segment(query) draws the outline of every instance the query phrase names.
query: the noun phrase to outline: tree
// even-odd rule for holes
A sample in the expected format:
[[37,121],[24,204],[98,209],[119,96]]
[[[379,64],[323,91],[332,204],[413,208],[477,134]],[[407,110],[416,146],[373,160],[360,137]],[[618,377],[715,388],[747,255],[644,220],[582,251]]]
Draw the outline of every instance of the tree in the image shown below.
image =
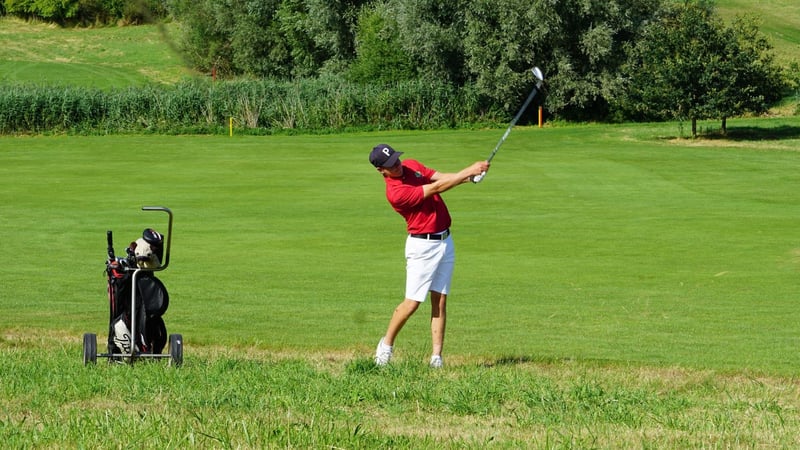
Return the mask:
[[275,19],[279,30],[284,39],[284,43],[290,54],[292,63],[290,72],[294,78],[308,77],[316,75],[325,60],[330,56],[322,49],[317,46],[312,36],[308,31],[310,22],[307,9],[304,0],[283,0],[276,14]]
[[43,20],[62,25],[92,25],[114,23],[121,20],[125,23],[141,23],[166,16],[163,0],[0,0],[0,16],[8,14],[27,19]]
[[737,17],[728,29],[731,37],[729,43],[727,56],[732,63],[734,74],[730,96],[724,99],[717,108],[717,117],[723,120],[723,132],[726,132],[725,119],[745,112],[756,113],[766,112],[769,107],[781,98],[784,91],[788,86],[783,77],[782,70],[776,62],[774,55],[771,51],[772,46],[758,28],[756,19],[751,17]]
[[397,22],[399,31],[399,43],[410,57],[421,77],[446,81],[458,85],[464,84],[468,77],[466,69],[463,40],[465,27],[465,14],[471,3],[466,0],[388,0],[388,7],[392,10]]
[[370,0],[171,0],[169,4],[170,12],[182,26],[182,47],[192,65],[203,71],[215,70],[219,75],[236,76],[244,75],[286,79],[318,76],[327,65],[341,72],[348,62],[355,58],[354,43],[356,19],[361,6]]
[[347,64],[356,58],[355,41],[358,17],[362,7],[371,2],[367,0],[306,0],[306,6],[308,10],[307,32],[312,38],[318,48],[325,52],[328,57],[323,63],[322,70],[333,72],[342,72]]
[[654,22],[645,29],[635,45],[630,47],[628,61],[623,70],[626,87],[616,104],[629,118],[645,120],[691,120],[692,135],[697,137],[697,120],[715,118],[722,119],[747,112],[763,112],[782,90],[780,69],[775,66],[767,52],[769,45],[760,36],[752,22],[741,20],[731,27],[727,27],[715,14],[712,1],[703,0],[695,1],[688,0],[679,5],[667,5]]
[[794,95],[795,99],[797,103],[795,114],[800,115],[800,62],[796,61],[792,61],[786,71],[787,84],[789,88]]
[[417,74],[410,56],[400,44],[400,34],[393,10],[385,3],[379,2],[374,5],[363,9],[358,21],[358,28],[356,40],[356,49],[357,57],[350,67],[348,74],[351,80],[358,82],[366,82],[391,83],[415,78]]
[[307,57],[310,52],[308,42],[294,32],[298,27],[302,28],[302,10],[298,10],[298,0],[174,0],[170,4],[170,11],[178,20],[181,26],[181,49],[191,65],[200,70],[220,76],[239,76],[244,75],[260,77],[290,78],[299,71],[302,76],[313,70],[313,57]]
[[528,69],[535,65],[541,66],[548,77],[554,73],[552,47],[547,44],[559,27],[560,19],[546,1],[508,0],[475,0],[466,12],[464,47],[467,68],[480,93],[500,104],[508,112],[518,109],[521,101],[532,84]]
[[74,19],[79,18],[80,8],[80,4],[78,0],[5,0],[4,4],[8,14],[28,19],[42,19],[63,25]]
[[466,33],[464,41],[467,66],[482,92],[505,105],[508,110],[515,109],[532,83],[527,71],[532,65],[540,65],[548,79],[547,106],[550,113],[568,119],[601,119],[606,117],[610,98],[615,94],[620,83],[617,73],[625,60],[625,44],[639,34],[639,30],[659,7],[663,0],[588,0],[557,2],[550,0],[474,0],[466,10]]
[[[229,31],[228,40],[217,44],[227,52],[220,52],[219,56],[228,55],[231,73],[237,75],[247,75],[260,77],[289,79],[293,73],[294,61],[290,41],[282,30],[278,15],[281,4],[280,0],[230,0],[229,11],[222,11],[225,5],[217,2],[212,7],[220,21],[220,29]],[[214,62],[219,67],[219,62]]]

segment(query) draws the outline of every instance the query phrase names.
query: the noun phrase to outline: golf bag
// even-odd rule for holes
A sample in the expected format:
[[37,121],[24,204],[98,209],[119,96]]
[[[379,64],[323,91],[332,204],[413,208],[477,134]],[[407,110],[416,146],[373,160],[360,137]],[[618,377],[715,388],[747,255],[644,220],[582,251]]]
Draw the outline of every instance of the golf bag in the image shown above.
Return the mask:
[[[132,310],[133,273],[138,269],[154,269],[160,267],[163,256],[163,236],[152,229],[144,229],[143,237],[131,243],[126,250],[127,256],[120,259],[114,255],[111,231],[108,232],[108,258],[106,266],[107,286],[110,307],[108,349],[110,354],[161,353],[167,342],[167,330],[162,317],[169,305],[169,296],[165,286],[154,274],[151,270],[140,270],[136,276],[136,309]],[[134,330],[131,326],[131,314],[135,314]],[[131,336],[133,336],[133,350],[131,346]]]

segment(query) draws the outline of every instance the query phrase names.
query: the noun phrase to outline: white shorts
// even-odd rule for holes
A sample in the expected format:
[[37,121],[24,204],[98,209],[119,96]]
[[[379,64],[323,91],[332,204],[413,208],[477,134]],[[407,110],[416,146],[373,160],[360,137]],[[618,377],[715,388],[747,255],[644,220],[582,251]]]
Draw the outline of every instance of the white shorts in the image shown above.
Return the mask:
[[429,290],[444,294],[448,294],[450,287],[455,261],[455,249],[453,239],[449,236],[443,240],[429,240],[408,236],[406,243],[405,252],[407,261],[406,274],[406,298],[422,303],[426,300]]

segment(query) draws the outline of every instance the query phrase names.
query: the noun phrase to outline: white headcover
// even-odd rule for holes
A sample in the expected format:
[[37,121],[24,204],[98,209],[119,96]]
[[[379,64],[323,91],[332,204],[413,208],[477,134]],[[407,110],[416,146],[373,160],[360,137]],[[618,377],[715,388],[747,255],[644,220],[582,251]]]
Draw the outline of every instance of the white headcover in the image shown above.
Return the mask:
[[137,264],[140,268],[147,268],[152,269],[160,267],[161,263],[156,253],[154,252],[149,243],[142,238],[136,239],[135,253]]

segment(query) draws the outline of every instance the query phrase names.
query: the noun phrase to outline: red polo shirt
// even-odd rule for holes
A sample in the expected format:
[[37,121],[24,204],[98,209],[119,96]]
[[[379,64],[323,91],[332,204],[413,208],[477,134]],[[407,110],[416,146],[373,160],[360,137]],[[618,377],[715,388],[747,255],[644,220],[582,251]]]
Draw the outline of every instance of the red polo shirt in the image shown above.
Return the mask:
[[413,160],[402,160],[403,174],[402,178],[396,178],[386,177],[386,196],[392,207],[407,221],[407,230],[409,234],[434,233],[445,231],[451,224],[451,218],[448,210],[441,196],[436,194],[424,199],[423,185],[431,183],[431,178],[436,171],[426,167],[417,161]]

